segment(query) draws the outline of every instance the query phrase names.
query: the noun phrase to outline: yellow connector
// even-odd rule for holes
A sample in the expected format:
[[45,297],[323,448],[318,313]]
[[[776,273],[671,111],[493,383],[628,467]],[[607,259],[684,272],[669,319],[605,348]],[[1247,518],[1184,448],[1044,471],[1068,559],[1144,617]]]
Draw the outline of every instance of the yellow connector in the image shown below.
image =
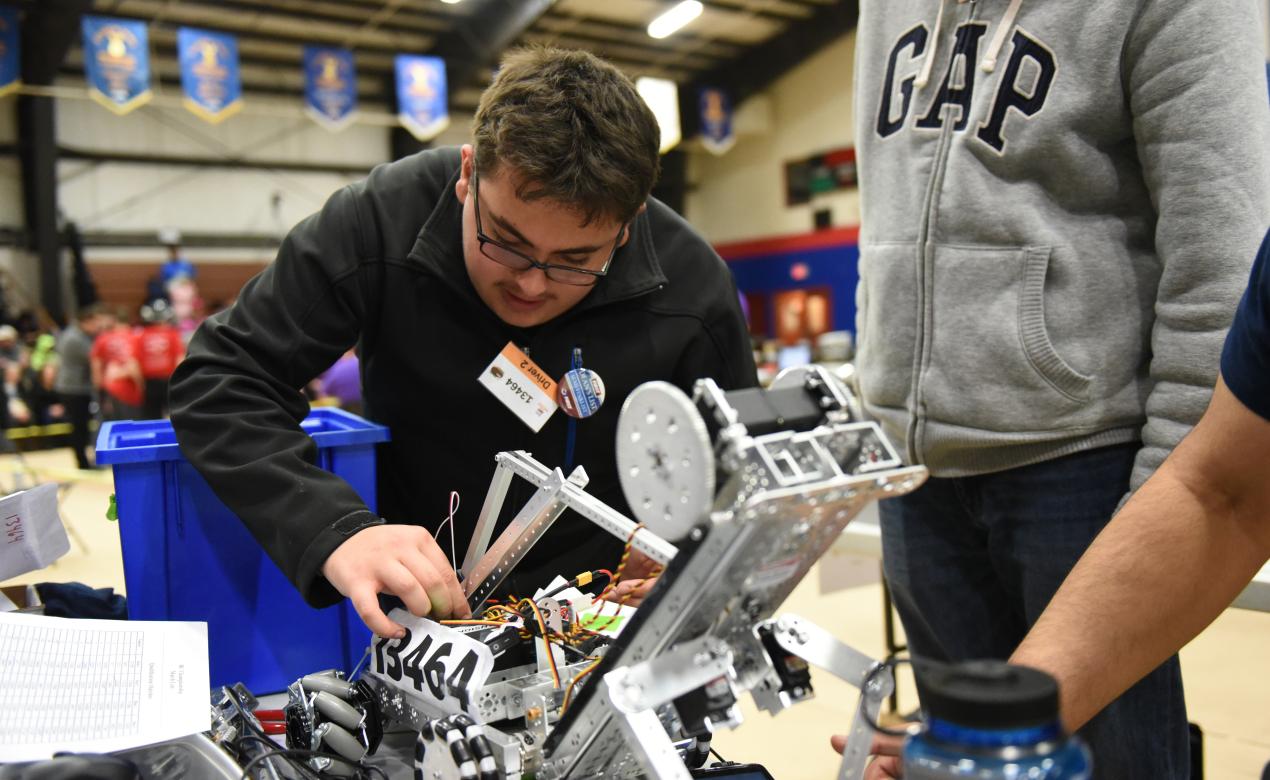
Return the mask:
[[593,572],[589,571],[580,574],[575,578],[577,582],[577,586],[580,587],[590,584],[593,579]]

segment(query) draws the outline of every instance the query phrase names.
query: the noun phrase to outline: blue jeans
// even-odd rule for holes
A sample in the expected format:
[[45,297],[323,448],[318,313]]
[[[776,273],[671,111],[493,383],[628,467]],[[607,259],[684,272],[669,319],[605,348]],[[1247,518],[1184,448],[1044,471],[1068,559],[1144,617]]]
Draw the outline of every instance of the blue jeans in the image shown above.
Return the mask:
[[[1137,444],[1101,448],[1007,471],[965,478],[932,478],[912,494],[880,502],[885,574],[913,656],[953,661],[983,658],[1005,659],[1014,651],[1086,548],[1110,518],[1127,489]],[[1179,662],[1175,655],[1128,691],[1079,731],[1094,753],[1095,777],[1101,780],[1184,780],[1190,776],[1188,731]]]

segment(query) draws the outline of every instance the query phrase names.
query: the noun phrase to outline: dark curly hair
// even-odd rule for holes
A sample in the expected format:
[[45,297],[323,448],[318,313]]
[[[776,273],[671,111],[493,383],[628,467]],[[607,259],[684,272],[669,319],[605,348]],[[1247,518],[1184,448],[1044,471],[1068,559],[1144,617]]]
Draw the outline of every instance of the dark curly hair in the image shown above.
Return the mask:
[[632,219],[646,200],[659,172],[659,130],[656,119],[629,79],[616,68],[588,52],[547,47],[529,47],[507,55],[491,85],[484,91],[474,118],[475,164],[477,175],[490,175],[506,164],[519,178],[516,195],[523,200],[549,199],[578,209],[588,224],[602,215],[624,223]]

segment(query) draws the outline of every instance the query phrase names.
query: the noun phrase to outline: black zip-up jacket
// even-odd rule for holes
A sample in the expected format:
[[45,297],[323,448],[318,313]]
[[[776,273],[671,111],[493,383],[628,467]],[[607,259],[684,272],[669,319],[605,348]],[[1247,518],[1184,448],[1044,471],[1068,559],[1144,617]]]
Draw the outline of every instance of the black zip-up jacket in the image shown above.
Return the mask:
[[[578,305],[548,323],[526,330],[507,325],[482,303],[468,278],[462,254],[462,205],[455,194],[460,158],[457,148],[427,151],[375,169],[368,178],[335,193],[320,212],[299,223],[287,236],[274,262],[244,287],[234,307],[209,319],[197,332],[171,383],[172,421],[183,453],[312,605],[325,606],[342,598],[319,572],[330,552],[356,532],[379,522],[416,523],[434,531],[448,512],[449,491],[459,490],[462,504],[456,516],[458,556],[462,560],[500,451],[524,448],[551,469],[564,464],[569,417],[558,411],[536,435],[476,381],[480,373],[510,340],[558,380],[569,368],[574,348],[606,384],[607,398],[596,416],[576,422],[574,461],[590,474],[589,493],[628,513],[617,479],[614,450],[617,415],[626,396],[642,382],[661,379],[688,391],[697,378],[712,377],[726,389],[756,385],[754,363],[732,276],[710,246],[667,206],[651,198],[605,276]],[[309,409],[300,389],[355,344],[359,349],[366,416],[390,428],[392,440],[378,448],[378,511],[373,515],[347,482],[315,466],[316,446],[298,425]],[[584,569],[615,566],[622,544],[583,519],[566,514],[531,552],[508,585],[522,596],[557,572],[569,577]],[[533,491],[519,478],[504,507],[506,521]],[[437,540],[448,553],[448,537]]]

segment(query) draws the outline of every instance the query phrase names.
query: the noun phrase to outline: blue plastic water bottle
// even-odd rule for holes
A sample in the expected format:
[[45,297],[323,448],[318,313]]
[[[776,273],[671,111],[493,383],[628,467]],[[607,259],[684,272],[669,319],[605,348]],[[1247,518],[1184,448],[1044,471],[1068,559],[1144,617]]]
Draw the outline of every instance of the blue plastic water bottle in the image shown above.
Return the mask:
[[951,665],[929,665],[916,662],[918,687],[926,722],[923,731],[908,739],[902,753],[905,780],[944,780],[951,778],[982,780],[1088,780],[1091,776],[1090,752],[1078,738],[1065,734],[1058,715],[1058,685],[1052,676],[1038,670],[997,661],[977,661]]

